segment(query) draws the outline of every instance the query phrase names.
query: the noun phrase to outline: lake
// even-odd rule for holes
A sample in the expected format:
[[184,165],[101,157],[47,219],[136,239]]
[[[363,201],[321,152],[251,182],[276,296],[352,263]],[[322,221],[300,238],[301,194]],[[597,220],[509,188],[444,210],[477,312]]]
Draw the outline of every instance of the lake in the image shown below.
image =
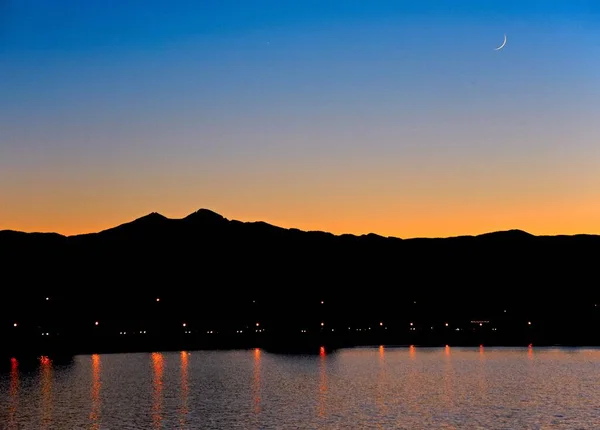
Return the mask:
[[249,428],[391,428],[414,429],[426,428],[545,429],[600,429],[600,349],[522,348],[464,348],[374,347],[347,349],[312,356],[271,354],[262,350],[174,352],[79,356],[60,364],[44,358],[35,366],[25,366],[15,360],[0,375],[0,429],[164,429]]

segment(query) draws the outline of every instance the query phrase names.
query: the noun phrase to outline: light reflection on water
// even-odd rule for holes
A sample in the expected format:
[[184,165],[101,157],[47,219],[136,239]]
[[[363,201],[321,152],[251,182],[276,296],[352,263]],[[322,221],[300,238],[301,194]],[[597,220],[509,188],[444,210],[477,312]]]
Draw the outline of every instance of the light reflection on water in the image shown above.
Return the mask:
[[100,429],[100,421],[101,401],[100,397],[101,381],[100,377],[101,373],[101,360],[100,355],[96,354],[91,356],[92,366],[92,377],[91,400],[90,424],[92,429],[96,430]]
[[189,414],[188,397],[189,388],[188,371],[188,361],[189,353],[185,351],[180,352],[181,366],[181,406],[179,412],[180,417],[179,422],[181,428],[186,428],[187,422],[187,415]]
[[163,373],[164,369],[163,358],[163,354],[155,352],[151,356],[152,360],[153,380],[153,393],[152,420],[154,428],[161,428],[163,418],[162,414],[163,402],[162,395],[163,397]]
[[9,391],[8,414],[8,418],[7,422],[10,427],[14,427],[17,425],[16,420],[19,398],[19,364],[16,358],[11,358],[10,382]]
[[44,358],[33,368],[26,368],[15,359],[0,377],[0,428],[48,428],[134,429],[235,428],[519,428],[600,428],[600,349],[504,348],[422,348],[418,347],[394,348],[381,346],[326,353],[324,349],[316,356],[273,355],[258,349],[249,351],[179,352],[77,356],[71,364],[62,366]]
[[39,376],[40,383],[41,401],[39,404],[39,408],[41,415],[41,419],[40,428],[48,429],[52,429],[52,418],[54,406],[52,397],[53,397],[52,389],[53,381],[53,376],[52,361],[46,357],[42,357],[40,361],[40,378]]

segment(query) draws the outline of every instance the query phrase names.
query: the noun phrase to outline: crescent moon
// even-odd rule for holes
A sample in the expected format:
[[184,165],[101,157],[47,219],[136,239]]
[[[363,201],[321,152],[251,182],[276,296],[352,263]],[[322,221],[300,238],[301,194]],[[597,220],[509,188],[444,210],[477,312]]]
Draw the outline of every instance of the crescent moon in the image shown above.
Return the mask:
[[507,42],[507,37],[505,33],[504,38],[504,40],[502,44],[498,47],[494,49],[494,50],[498,51],[502,49],[503,49]]

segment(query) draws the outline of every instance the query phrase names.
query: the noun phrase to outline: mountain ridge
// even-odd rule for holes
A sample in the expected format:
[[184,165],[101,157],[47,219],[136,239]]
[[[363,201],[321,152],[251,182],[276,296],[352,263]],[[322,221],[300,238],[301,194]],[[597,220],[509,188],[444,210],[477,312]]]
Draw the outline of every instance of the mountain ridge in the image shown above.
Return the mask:
[[[69,332],[72,339],[119,338],[121,331],[148,330],[169,339],[189,334],[188,326],[207,331],[220,330],[236,335],[236,330],[259,326],[283,333],[272,338],[276,344],[310,326],[321,332],[323,325],[347,332],[349,327],[381,327],[380,322],[388,321],[392,342],[434,341],[408,330],[409,321],[429,333],[431,327],[445,327],[445,322],[470,332],[468,343],[496,342],[503,344],[530,342],[600,344],[596,328],[600,322],[600,294],[594,288],[600,252],[600,235],[536,236],[517,229],[474,236],[402,239],[371,234],[357,235],[287,229],[264,222],[244,222],[228,219],[210,210],[199,210],[181,219],[171,219],[155,212],[101,232],[73,236],[16,232],[0,232],[0,277],[3,287],[0,303],[0,336],[15,332],[14,323],[31,334],[20,339],[24,345],[37,344],[42,332]],[[481,332],[472,321],[491,321],[489,328]],[[457,338],[441,336],[435,342],[458,342],[463,330]],[[493,327],[502,331],[504,338],[497,338]],[[146,347],[156,349],[154,342]],[[93,322],[100,321],[100,330]]]
[[152,212],[127,222],[100,231],[70,235],[65,235],[54,232],[28,232],[10,229],[0,230],[0,235],[13,234],[47,236],[52,236],[66,238],[73,238],[92,235],[96,235],[114,231],[118,229],[158,226],[159,222],[163,224],[177,222],[206,222],[211,224],[222,223],[236,223],[259,226],[291,232],[324,234],[339,238],[346,237],[362,238],[362,237],[408,241],[415,240],[432,240],[505,237],[518,238],[579,238],[583,237],[592,238],[600,238],[600,235],[581,233],[569,235],[565,234],[549,235],[536,235],[520,229],[513,229],[492,231],[479,234],[448,236],[421,236],[405,238],[393,236],[387,236],[372,232],[363,234],[345,233],[337,234],[321,230],[303,230],[293,227],[286,228],[263,221],[241,221],[227,218],[218,213],[206,208],[201,208],[182,218],[169,218],[157,212]]

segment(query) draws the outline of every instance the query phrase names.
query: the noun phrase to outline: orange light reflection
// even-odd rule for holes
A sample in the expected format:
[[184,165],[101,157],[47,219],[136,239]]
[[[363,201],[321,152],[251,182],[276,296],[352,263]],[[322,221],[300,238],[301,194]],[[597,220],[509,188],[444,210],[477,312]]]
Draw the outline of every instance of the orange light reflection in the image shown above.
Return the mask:
[[92,381],[91,400],[92,402],[90,416],[91,428],[96,429],[100,429],[100,398],[101,378],[100,380],[101,362],[100,357],[97,353],[91,356],[92,362]]
[[180,420],[180,426],[184,429],[186,426],[186,419],[189,412],[188,401],[189,388],[188,377],[188,352],[182,351],[180,355],[181,361],[181,397]]
[[52,398],[52,361],[46,356],[40,357],[41,389],[41,422],[42,428],[46,428],[53,429],[52,420],[52,407],[53,403]]
[[259,348],[255,348],[254,353],[254,367],[253,390],[253,394],[254,410],[255,414],[260,414],[261,410],[261,398],[260,394],[261,390],[261,351]]
[[377,382],[377,393],[375,398],[378,410],[383,417],[388,413],[388,409],[385,401],[386,393],[385,387],[388,380],[388,377],[386,372],[385,353],[385,349],[384,345],[379,345],[379,370]]
[[151,355],[154,378],[153,379],[153,395],[152,418],[153,426],[156,428],[161,428],[163,419],[162,414],[162,402],[163,382],[164,360],[162,354],[156,352]]
[[319,353],[320,359],[319,365],[320,369],[319,399],[318,417],[326,417],[326,397],[328,389],[327,383],[326,354],[325,347],[321,345]]
[[9,391],[9,400],[10,402],[9,407],[8,428],[17,428],[16,418],[16,414],[18,405],[19,385],[19,364],[17,358],[11,358],[10,386]]

